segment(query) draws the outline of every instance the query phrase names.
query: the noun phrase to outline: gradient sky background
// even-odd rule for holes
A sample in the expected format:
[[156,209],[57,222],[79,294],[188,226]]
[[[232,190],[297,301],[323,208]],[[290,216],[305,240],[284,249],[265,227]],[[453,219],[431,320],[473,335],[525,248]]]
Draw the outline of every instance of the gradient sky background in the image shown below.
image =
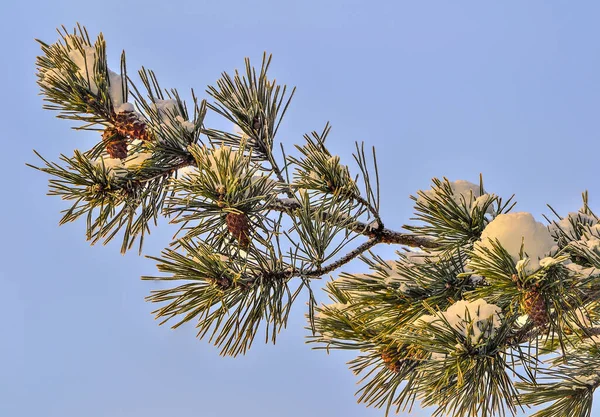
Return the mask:
[[[592,208],[600,209],[598,174],[600,77],[600,3],[590,1],[464,2],[420,1],[192,1],[37,1],[4,2],[1,8],[0,45],[2,53],[0,111],[4,188],[0,210],[3,225],[0,241],[1,330],[0,361],[0,415],[58,417],[211,417],[215,416],[354,417],[382,416],[383,412],[355,404],[356,379],[344,365],[353,356],[335,351],[329,356],[304,344],[304,304],[298,302],[291,321],[275,347],[257,342],[248,355],[235,359],[219,357],[216,347],[195,339],[192,325],[175,331],[157,325],[150,314],[153,307],[142,300],[156,284],[139,281],[139,275],[156,273],[153,262],[132,252],[121,257],[118,242],[92,248],[85,242],[83,221],[58,228],[59,211],[67,206],[58,199],[45,196],[48,178],[24,165],[36,161],[32,147],[51,159],[97,140],[95,133],[78,133],[42,107],[34,75],[34,59],[39,50],[33,38],[54,42],[56,25],[72,26],[79,20],[94,36],[102,30],[108,40],[109,64],[116,69],[120,50],[126,49],[130,72],[143,65],[156,71],[163,86],[201,91],[224,71],[240,68],[246,55],[258,63],[263,50],[274,54],[272,76],[299,89],[279,137],[289,149],[307,132],[321,129],[328,120],[334,125],[329,146],[347,161],[355,139],[378,147],[382,173],[383,215],[389,227],[399,228],[411,215],[410,193],[428,187],[433,176],[476,181],[481,171],[488,191],[507,197],[516,192],[519,210],[532,212],[540,221],[548,202],[562,214],[580,208],[580,192],[589,189]],[[175,228],[155,229],[144,250],[156,256],[170,240]],[[383,248],[380,253],[390,256],[394,248]],[[356,262],[345,270],[362,270]],[[428,416],[431,412],[415,412],[414,416]]]

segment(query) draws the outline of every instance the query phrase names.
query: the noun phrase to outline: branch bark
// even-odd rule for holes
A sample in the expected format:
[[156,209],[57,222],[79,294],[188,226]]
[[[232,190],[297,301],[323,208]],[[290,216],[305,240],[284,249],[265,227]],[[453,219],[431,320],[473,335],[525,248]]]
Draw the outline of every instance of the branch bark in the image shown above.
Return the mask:
[[[439,244],[429,239],[416,236],[412,234],[403,233],[383,227],[376,227],[371,224],[364,223],[364,222],[357,221],[348,225],[348,229],[354,233],[366,236],[372,239],[377,239],[377,243],[395,244],[413,247],[419,247],[431,249],[439,248]],[[290,199],[286,200],[279,199],[275,202],[266,208],[276,211],[285,212],[286,214],[293,215],[295,210],[301,208],[300,203]],[[327,215],[324,219],[327,220]]]

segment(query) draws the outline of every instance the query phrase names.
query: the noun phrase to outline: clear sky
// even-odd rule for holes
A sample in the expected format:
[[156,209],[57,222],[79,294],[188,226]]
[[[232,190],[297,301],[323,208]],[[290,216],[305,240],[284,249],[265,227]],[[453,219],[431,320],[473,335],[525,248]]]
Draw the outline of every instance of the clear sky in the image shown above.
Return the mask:
[[[0,285],[2,289],[0,356],[0,416],[15,417],[193,417],[233,416],[266,417],[379,417],[383,412],[355,404],[356,379],[344,365],[353,356],[336,352],[328,356],[304,344],[304,307],[300,301],[277,346],[256,344],[246,357],[222,358],[209,343],[196,340],[192,325],[175,331],[157,325],[143,299],[156,284],[139,281],[139,275],[156,273],[153,262],[133,253],[120,256],[118,243],[91,248],[85,241],[82,221],[58,228],[59,213],[67,204],[46,196],[47,177],[24,166],[34,161],[33,148],[52,159],[99,139],[92,133],[78,133],[42,107],[34,76],[34,59],[39,50],[33,38],[56,41],[55,26],[83,23],[93,35],[102,30],[108,40],[109,61],[115,69],[121,48],[127,51],[130,72],[142,65],[155,70],[164,86],[201,91],[224,71],[242,67],[245,55],[258,62],[263,51],[274,53],[273,74],[279,81],[299,88],[279,138],[290,148],[307,132],[321,129],[328,120],[333,126],[329,146],[347,160],[355,139],[377,146],[382,173],[383,213],[388,226],[398,228],[411,217],[410,193],[428,187],[433,176],[476,181],[481,171],[488,191],[507,197],[515,192],[519,210],[533,212],[540,221],[548,203],[563,213],[580,208],[580,192],[590,190],[591,207],[600,210],[598,173],[600,81],[600,3],[591,1],[463,2],[429,1],[123,1],[6,1],[0,8],[1,86],[0,109],[4,188],[0,210]],[[169,242],[174,230],[168,227],[153,231],[144,253],[157,255]],[[390,255],[393,248],[384,248],[381,253]],[[348,268],[359,271],[359,263]]]

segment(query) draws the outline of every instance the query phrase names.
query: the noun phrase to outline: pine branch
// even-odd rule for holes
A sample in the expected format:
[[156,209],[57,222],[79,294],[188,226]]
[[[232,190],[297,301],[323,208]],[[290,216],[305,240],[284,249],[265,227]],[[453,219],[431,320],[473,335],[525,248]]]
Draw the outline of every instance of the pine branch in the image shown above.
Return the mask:
[[[376,226],[357,221],[348,226],[349,230],[357,234],[363,235],[377,240],[377,243],[381,243],[402,245],[412,247],[419,247],[431,249],[440,247],[435,241],[414,235],[399,232],[389,229]],[[295,210],[301,208],[301,204],[295,200],[285,199],[287,200],[279,199],[267,207],[271,210],[283,212],[293,216]],[[327,220],[327,215],[324,219]]]
[[286,280],[297,277],[300,278],[319,278],[335,271],[366,252],[378,243],[377,239],[370,239],[337,260],[327,265],[306,270],[295,268],[289,268],[284,270],[259,274],[253,276],[249,275],[239,284],[244,288],[257,282],[261,282],[265,280],[270,281],[279,281]]
[[[266,78],[271,59],[265,53],[259,74],[246,59],[245,73],[225,74],[206,92],[216,100],[208,105],[193,94],[193,118],[176,90],[161,89],[154,73],[143,68],[139,73],[145,91],[141,92],[127,74],[124,53],[119,75],[107,68],[106,44],[101,33],[93,45],[84,27],[78,26],[74,33],[60,32],[61,40],[51,45],[40,42],[44,56],[38,57],[38,83],[46,100],[45,108],[59,111],[58,117],[83,122],[79,129],[102,130],[102,140],[87,152],[61,157],[62,165],[42,159],[44,166],[35,168],[51,175],[49,192],[71,202],[60,223],[87,217],[87,238],[93,242],[110,240],[121,230],[124,235],[122,251],[128,250],[139,236],[141,242],[159,215],[170,216],[186,232],[155,258],[159,271],[169,275],[144,279],[187,282],[180,286],[153,291],[147,300],[164,304],[153,313],[164,322],[177,319],[176,327],[195,319],[200,339],[206,335],[229,356],[245,353],[262,327],[267,341],[273,341],[287,322],[292,305],[304,288],[309,291],[308,314],[314,341],[336,348],[362,351],[350,367],[356,374],[366,372],[358,399],[376,407],[411,407],[416,398],[437,408],[433,416],[502,416],[515,413],[520,400],[525,404],[553,403],[535,417],[561,417],[570,412],[589,417],[594,390],[600,385],[599,363],[600,307],[600,219],[589,209],[587,192],[583,194],[583,208],[562,218],[551,223],[550,231],[527,213],[508,213],[516,203],[485,192],[481,175],[479,183],[433,179],[433,187],[414,196],[417,225],[403,227],[411,234],[387,229],[380,215],[379,176],[375,152],[367,159],[363,144],[357,144],[353,156],[359,171],[357,175],[324,145],[331,126],[306,135],[296,157],[284,155],[281,167],[273,153],[276,133],[294,93]],[[366,274],[342,274],[325,289],[336,304],[317,307],[310,282],[332,273],[359,258],[371,269]],[[391,261],[366,253],[380,243],[433,250],[403,253]],[[204,127],[206,107],[239,127],[241,132],[233,134]],[[537,371],[559,380],[537,385]],[[369,239],[350,250],[349,243],[363,236]],[[178,177],[180,168],[196,167],[189,173]],[[543,362],[537,358],[552,353],[557,356]],[[210,141],[208,148],[199,138],[203,133]],[[516,373],[515,366],[524,368],[523,375]],[[127,102],[130,91],[136,106]]]
[[[515,346],[534,341],[548,333],[548,328],[537,326],[534,322],[530,320],[517,331],[510,339],[510,345]],[[577,304],[570,307],[565,306],[563,312],[570,311],[580,308],[581,305],[594,301],[600,301],[600,286],[594,286],[585,294],[581,298],[581,304]],[[578,337],[582,340],[600,335],[600,327],[578,327]],[[557,319],[557,313],[553,312],[548,319],[551,321]]]
[[[374,223],[369,224],[359,221],[352,222],[348,226],[348,230],[354,233],[376,239],[378,243],[392,244],[431,249],[435,249],[441,246],[431,239],[426,238],[411,234],[395,231],[381,226],[382,224],[381,220],[378,220]],[[275,199],[266,209],[285,213],[293,216],[295,211],[303,206],[294,198],[287,199]],[[163,173],[158,174],[157,176],[167,176],[171,175],[181,168],[192,167],[198,167],[190,153],[188,159],[172,167]],[[372,213],[377,213],[372,206],[363,199],[355,195],[355,197],[360,203],[368,207]],[[330,215],[324,214],[324,220],[327,221]],[[154,177],[140,180],[143,182],[154,178]]]

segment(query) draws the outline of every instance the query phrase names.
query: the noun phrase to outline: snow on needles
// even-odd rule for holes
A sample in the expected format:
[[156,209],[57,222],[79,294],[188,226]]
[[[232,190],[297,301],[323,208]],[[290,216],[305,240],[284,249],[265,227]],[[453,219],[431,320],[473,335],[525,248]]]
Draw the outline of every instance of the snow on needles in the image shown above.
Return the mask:
[[195,126],[193,122],[185,120],[181,115],[179,115],[175,117],[175,121],[177,121],[181,126],[184,130],[191,133],[195,130]]
[[[67,42],[72,48],[68,53],[68,57],[78,68],[79,75],[88,82],[90,91],[94,94],[98,94],[98,86],[95,79],[96,53],[96,48],[88,45],[81,45],[81,50],[75,46],[74,41],[69,38]],[[107,68],[108,73],[109,93],[110,98],[114,107],[118,107],[124,103],[124,99],[122,81],[122,76]]]
[[115,113],[133,112],[134,111],[134,107],[132,103],[122,103],[122,104],[118,106],[114,106]]
[[82,50],[73,46],[73,49],[69,51],[68,55],[70,60],[78,67],[80,76],[84,79],[88,81],[90,90],[96,95],[98,92],[98,87],[95,81],[94,72],[96,57],[96,49],[92,46],[82,45]]
[[153,104],[156,110],[158,115],[163,121],[168,120],[169,116],[175,117],[179,113],[177,108],[177,104],[176,100],[169,99],[167,100],[156,100]]
[[588,215],[584,213],[578,212],[570,212],[567,216],[556,222],[553,222],[549,227],[549,229],[552,234],[556,234],[560,230],[568,236],[575,237],[575,234],[573,225],[580,223],[585,224],[590,226],[592,231],[600,231],[598,224],[598,220],[594,216]]
[[[465,180],[457,180],[447,183],[451,186],[453,200],[460,205],[465,202],[467,209],[472,210],[476,207],[482,208],[491,199],[495,198],[495,194],[480,194],[480,186]],[[442,190],[436,186],[428,190],[419,190],[417,201],[427,205],[425,196],[433,200],[439,200],[442,194]],[[492,213],[493,209],[490,204],[485,212]]]
[[520,258],[519,254],[523,243],[525,252],[530,260],[523,268],[528,273],[535,271],[540,265],[539,260],[548,256],[553,250],[555,246],[555,242],[546,226],[535,220],[532,214],[525,212],[518,212],[514,213],[501,214],[494,218],[486,227],[482,233],[480,241],[475,243],[475,248],[480,247],[492,249],[491,241],[498,240],[502,246],[511,256],[515,263],[519,262]]
[[195,124],[192,122],[184,119],[184,118],[180,113],[179,107],[177,101],[173,99],[169,99],[167,100],[156,100],[153,104],[160,122],[164,127],[172,130],[178,132],[180,128],[189,133],[195,132]]
[[198,169],[194,166],[188,166],[178,169],[178,176],[180,177],[193,175],[198,173]]
[[143,151],[134,153],[123,160],[116,158],[104,157],[100,157],[95,160],[95,166],[103,166],[109,176],[116,177],[122,177],[126,176],[129,170],[136,169],[140,167],[144,162],[152,157],[152,153]]
[[116,73],[108,68],[109,84],[110,84],[109,89],[109,93],[113,106],[117,107],[121,106],[124,102],[123,83],[121,75]]
[[492,304],[488,304],[484,299],[480,299],[473,301],[462,300],[453,304],[444,312],[440,312],[435,315],[427,315],[421,316],[417,323],[430,323],[439,328],[443,328],[442,318],[446,320],[449,325],[473,343],[478,343],[484,338],[488,338],[493,337],[496,331],[501,325],[501,308]]

